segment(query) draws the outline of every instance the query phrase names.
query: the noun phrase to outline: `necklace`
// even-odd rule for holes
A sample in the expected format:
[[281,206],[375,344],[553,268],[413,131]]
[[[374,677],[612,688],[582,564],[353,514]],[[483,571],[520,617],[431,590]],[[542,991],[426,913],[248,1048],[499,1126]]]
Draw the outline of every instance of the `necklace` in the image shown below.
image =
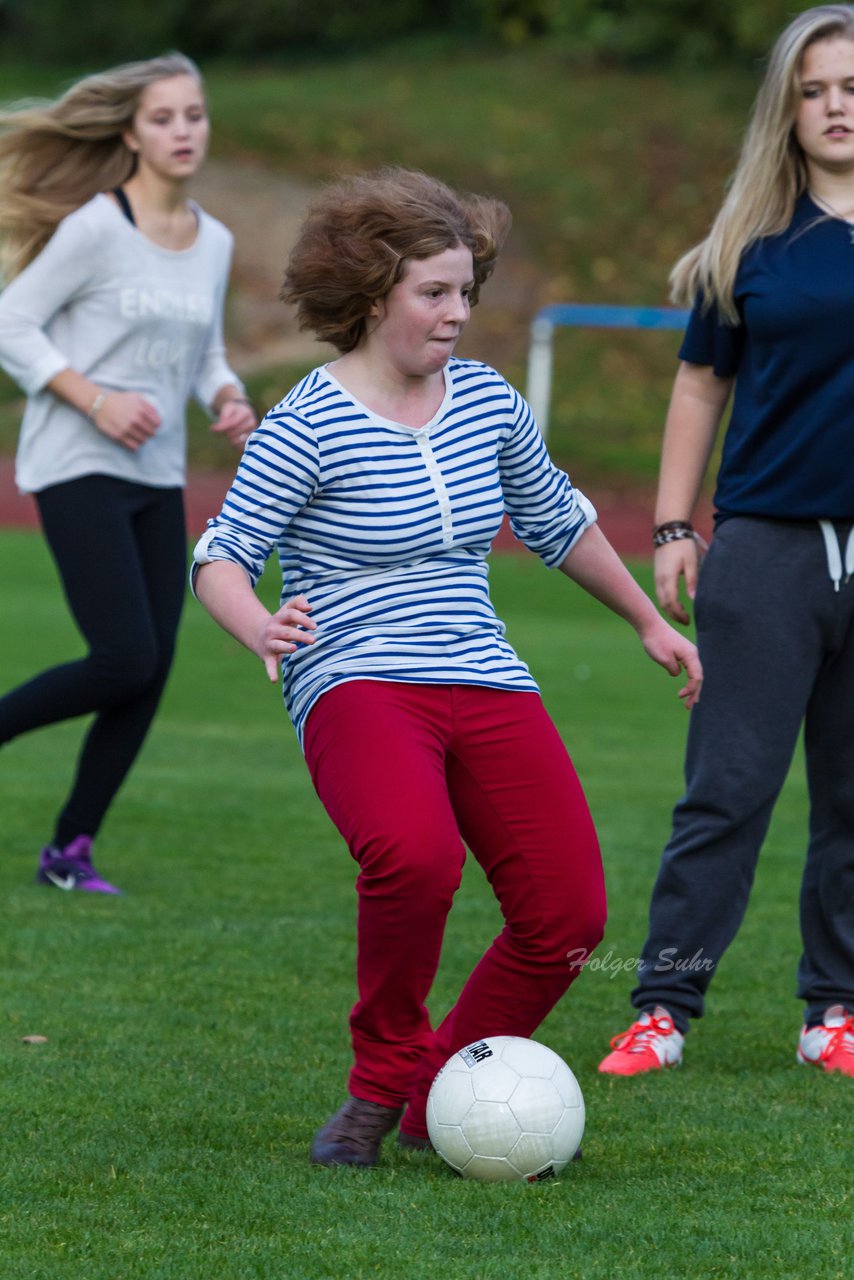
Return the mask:
[[845,217],[826,200],[821,197],[811,189],[807,192],[813,201],[836,219],[846,224],[849,234],[849,240],[853,247],[854,245],[854,215],[850,217]]

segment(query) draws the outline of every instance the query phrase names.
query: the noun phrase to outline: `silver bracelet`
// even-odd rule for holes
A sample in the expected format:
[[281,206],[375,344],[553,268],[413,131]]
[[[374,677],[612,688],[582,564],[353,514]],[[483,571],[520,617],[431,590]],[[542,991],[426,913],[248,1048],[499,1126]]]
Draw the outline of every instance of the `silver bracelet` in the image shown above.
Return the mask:
[[94,422],[96,416],[103,406],[107,397],[107,393],[103,391],[99,391],[94,400],[87,414],[88,419]]

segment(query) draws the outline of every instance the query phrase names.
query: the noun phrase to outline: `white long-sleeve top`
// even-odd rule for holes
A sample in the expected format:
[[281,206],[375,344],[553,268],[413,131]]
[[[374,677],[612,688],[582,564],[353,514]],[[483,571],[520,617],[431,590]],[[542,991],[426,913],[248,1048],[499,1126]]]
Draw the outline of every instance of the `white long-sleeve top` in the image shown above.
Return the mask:
[[220,515],[211,520],[194,553],[197,565],[224,558],[240,565],[255,584],[272,549],[277,547],[282,574],[282,602],[301,592],[308,597],[317,627],[315,644],[301,647],[283,660],[283,693],[300,741],[305,720],[318,697],[338,684],[356,679],[433,683],[465,683],[536,692],[535,680],[508,642],[490,599],[486,557],[506,511],[517,536],[550,566],[558,566],[597,514],[589,502],[551,461],[527,403],[495,370],[478,362],[452,359],[445,372],[446,395],[433,420],[416,430],[378,416],[352,397],[325,367],[314,370],[263,420],[248,444]]
[[[181,486],[185,481],[186,403],[192,395],[208,408],[219,389],[229,383],[241,385],[225,359],[222,316],[232,250],[231,232],[194,205],[199,231],[192,247],[177,252],[157,245],[136,229],[108,196],[100,194],[63,220],[39,256],[0,293],[0,364],[28,395],[16,459],[16,480],[21,492],[32,492],[85,475],[104,474],[159,487]],[[47,382],[68,366],[88,377],[104,391],[136,391],[154,404],[163,422],[156,433],[134,453],[103,435],[86,416],[45,389]]]

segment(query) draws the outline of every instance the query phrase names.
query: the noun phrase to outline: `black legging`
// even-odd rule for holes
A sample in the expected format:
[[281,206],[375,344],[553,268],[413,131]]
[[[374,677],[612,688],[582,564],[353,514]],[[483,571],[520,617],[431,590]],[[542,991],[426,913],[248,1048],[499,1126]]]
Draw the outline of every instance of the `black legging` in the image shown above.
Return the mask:
[[96,717],[83,743],[73,788],[57,820],[53,843],[62,848],[79,834],[94,836],[140,749],[157,708],[173,658],[175,638],[185,593],[186,541],[182,489],[151,487],[95,474],[53,486],[35,496],[45,534],[60,574],[69,607],[90,650],[85,658],[48,669],[0,699],[0,744],[38,727],[94,712]]

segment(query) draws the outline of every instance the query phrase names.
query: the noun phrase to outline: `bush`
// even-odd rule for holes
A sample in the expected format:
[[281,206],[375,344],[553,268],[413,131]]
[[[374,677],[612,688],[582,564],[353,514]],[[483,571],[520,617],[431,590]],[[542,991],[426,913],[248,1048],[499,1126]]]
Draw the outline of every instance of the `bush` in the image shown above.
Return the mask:
[[[710,59],[751,60],[766,53],[778,34],[792,18],[795,9],[790,0],[718,0],[711,6],[704,0],[656,0],[655,5],[639,5],[633,0],[553,0],[552,30],[568,38],[575,38],[592,53],[624,62],[686,61],[696,63]],[[811,6],[802,3],[798,8],[802,10]]]
[[558,37],[576,56],[627,63],[698,62],[721,58],[753,58],[764,53],[793,14],[791,0],[669,0],[642,5],[636,0],[455,0],[322,0],[209,0],[203,5],[194,0],[123,0],[87,0],[84,23],[77,0],[0,0],[0,31],[6,47],[36,61],[93,64],[150,56],[175,46],[201,58],[221,56],[279,58],[310,53],[349,52],[418,33],[442,33],[461,39],[482,39],[513,45],[543,36]]
[[176,24],[181,11],[187,7],[185,0],[123,0],[120,6],[113,0],[86,0],[85,8],[73,0],[0,0],[0,36],[7,51],[34,63],[56,63],[97,67],[115,62],[151,56],[175,45]]

